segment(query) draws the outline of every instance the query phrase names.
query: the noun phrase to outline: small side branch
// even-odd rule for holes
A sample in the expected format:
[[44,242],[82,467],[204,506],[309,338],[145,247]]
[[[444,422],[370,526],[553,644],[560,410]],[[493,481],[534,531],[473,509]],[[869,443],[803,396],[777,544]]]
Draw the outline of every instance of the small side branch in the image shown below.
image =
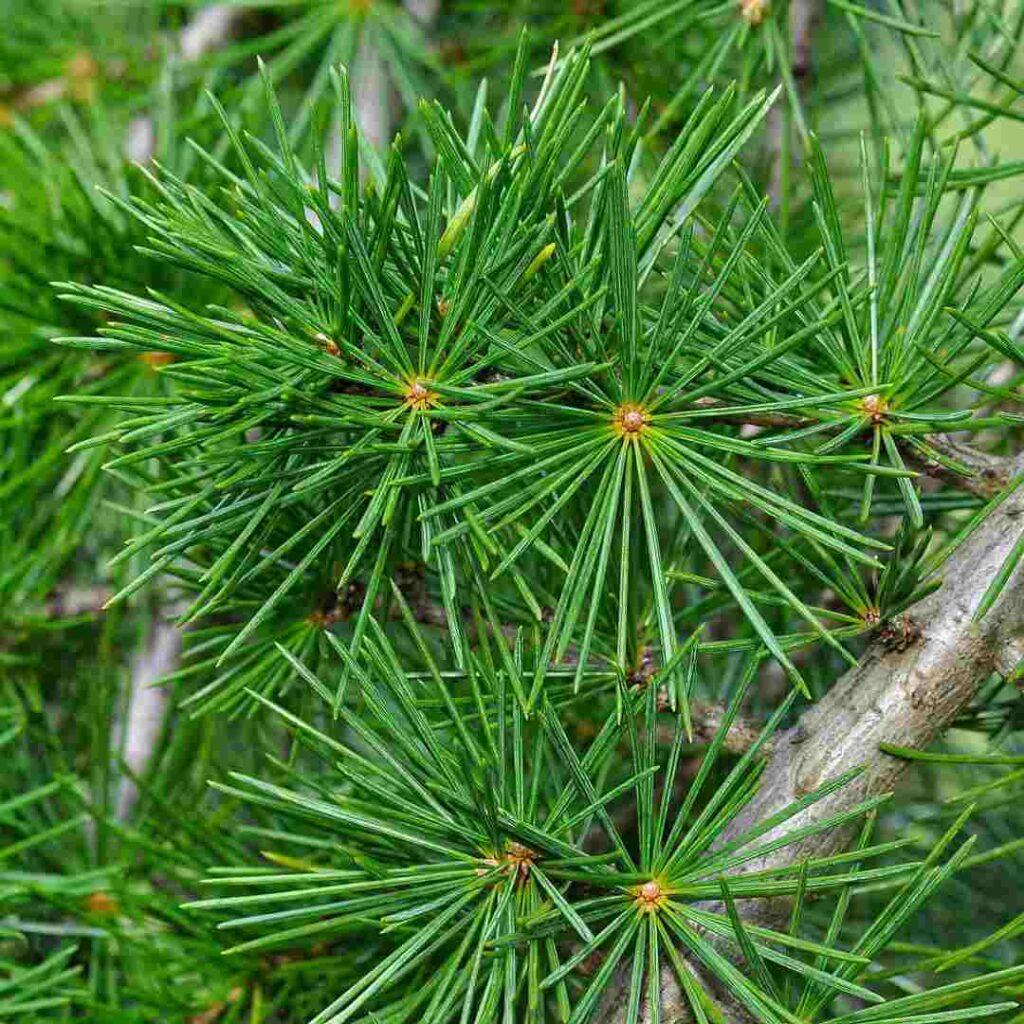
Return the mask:
[[932,477],[988,500],[1005,487],[1013,476],[1015,462],[1009,458],[996,456],[983,452],[964,442],[957,440],[949,434],[928,435],[927,446],[935,452],[935,456],[930,456],[913,444],[904,445],[905,454],[912,467]]
[[[701,743],[709,744],[719,732],[728,707],[725,702],[711,702],[695,701],[690,704],[690,716],[695,740]],[[722,745],[726,751],[733,754],[741,754],[752,746],[760,734],[762,728],[758,722],[742,717],[733,719]]]

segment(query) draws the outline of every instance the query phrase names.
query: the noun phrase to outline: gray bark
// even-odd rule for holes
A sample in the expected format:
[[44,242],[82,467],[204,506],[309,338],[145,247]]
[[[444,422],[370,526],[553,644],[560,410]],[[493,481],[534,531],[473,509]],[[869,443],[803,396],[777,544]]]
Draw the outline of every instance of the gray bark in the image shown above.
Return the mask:
[[[178,35],[177,42],[177,51],[182,60],[189,63],[197,61],[212,51],[224,45],[235,33],[246,9],[232,4],[214,4],[200,10],[187,22]],[[154,156],[157,142],[155,125],[152,116],[144,114],[133,118],[127,129],[124,149],[126,158],[137,163],[148,163]]]
[[[974,621],[979,602],[1024,530],[1024,497],[1010,498],[954,553],[942,570],[943,586],[909,611],[921,635],[904,650],[891,650],[883,638],[873,643],[856,666],[846,673],[825,696],[806,710],[796,726],[777,738],[758,793],[723,837],[724,841],[854,765],[865,765],[867,770],[855,782],[803,812],[788,828],[829,817],[868,796],[892,790],[909,763],[880,752],[881,742],[924,748],[949,726],[992,672],[1009,673],[1024,654],[1024,572],[1014,571],[996,603],[980,621]],[[834,851],[845,844],[846,835],[831,833],[777,852],[746,867],[750,871]]]
[[[133,775],[140,776],[146,769],[163,727],[168,701],[167,690],[154,684],[177,667],[181,645],[181,635],[178,629],[166,622],[157,620],[153,623],[146,638],[144,647],[132,661],[129,702],[124,727],[122,758]],[[119,789],[117,814],[119,820],[127,820],[137,796],[135,783],[129,778],[122,778]]]
[[[882,742],[924,749],[950,725],[993,672],[1008,675],[1024,657],[1024,573],[1019,566],[1009,577],[997,601],[979,621],[974,620],[981,599],[1024,531],[1024,488],[1006,501],[953,553],[942,569],[942,586],[909,611],[920,635],[902,650],[880,637],[826,695],[806,709],[795,726],[775,736],[757,794],[723,833],[723,844],[854,766],[866,768],[858,778],[758,840],[760,844],[802,826],[830,818],[875,795],[894,790],[910,763],[880,751]],[[852,836],[848,830],[831,829],[744,865],[744,873],[793,864],[807,858],[826,856],[844,849]],[[692,1019],[671,970],[662,969],[662,1024],[688,1024]],[[784,927],[790,908],[787,900],[746,900],[739,905],[745,919],[771,927]],[[728,1024],[758,1024],[742,1009],[720,994],[719,1006]],[[1024,471],[1024,457],[1016,462],[985,460],[985,467],[1005,479]],[[600,1020],[620,1021],[623,990],[620,986],[604,1005]],[[712,980],[704,976],[705,990],[715,992]],[[703,977],[699,965],[689,964],[696,977]]]

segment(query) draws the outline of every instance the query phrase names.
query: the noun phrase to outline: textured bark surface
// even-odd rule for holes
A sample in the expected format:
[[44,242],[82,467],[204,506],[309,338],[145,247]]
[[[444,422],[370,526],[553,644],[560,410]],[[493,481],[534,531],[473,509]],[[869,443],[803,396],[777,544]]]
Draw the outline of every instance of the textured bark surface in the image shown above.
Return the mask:
[[[829,817],[871,795],[891,790],[909,763],[880,752],[880,742],[923,748],[948,726],[993,671],[1009,672],[1024,653],[1024,572],[1014,572],[996,603],[980,621],[974,621],[979,602],[1024,529],[1024,499],[1016,497],[1005,503],[954,553],[942,571],[943,585],[909,612],[922,636],[902,651],[890,649],[882,638],[873,643],[856,666],[846,673],[824,697],[805,711],[796,726],[778,738],[757,794],[724,837],[724,841],[853,766],[866,765],[867,771],[849,786],[812,806],[786,828]],[[809,853],[824,854],[843,846],[847,836],[833,832],[746,866],[749,871],[796,860]]]
[[[880,743],[924,748],[950,725],[993,671],[1008,674],[1024,657],[1024,572],[1020,567],[1010,576],[997,601],[978,622],[975,617],[980,601],[1024,531],[1024,487],[1004,503],[953,553],[941,571],[942,586],[909,611],[920,636],[900,651],[880,637],[826,695],[805,710],[795,726],[775,737],[757,794],[721,837],[722,844],[854,766],[866,768],[859,778],[759,839],[763,843],[795,828],[832,817],[875,795],[893,790],[910,763],[881,752]],[[807,857],[828,855],[847,847],[851,832],[834,828],[744,865],[744,873],[795,863]],[[693,1020],[671,970],[663,967],[661,1024],[688,1024]],[[772,927],[784,927],[790,908],[787,900],[742,901],[739,908],[746,919]],[[718,993],[719,1006],[728,1024],[758,1024],[724,994]],[[617,986],[603,1006],[600,1021],[621,1021],[625,986]],[[1024,462],[988,460],[985,465],[1005,479],[1024,470]],[[697,965],[689,965],[709,993],[716,990]]]

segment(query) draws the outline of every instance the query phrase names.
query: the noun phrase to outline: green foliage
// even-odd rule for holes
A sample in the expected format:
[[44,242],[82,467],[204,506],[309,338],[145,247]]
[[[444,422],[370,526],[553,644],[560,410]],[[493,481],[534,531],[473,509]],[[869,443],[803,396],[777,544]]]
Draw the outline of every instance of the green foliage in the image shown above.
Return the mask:
[[[139,260],[135,248],[145,237],[143,228],[116,205],[145,185],[136,168],[127,165],[120,151],[122,124],[112,124],[100,110],[84,116],[67,109],[60,111],[68,138],[55,147],[25,123],[0,139],[0,185],[18,200],[0,214],[4,262],[0,276],[0,321],[3,325],[1,386],[5,397],[0,433],[3,439],[0,536],[11,556],[0,571],[0,590],[15,607],[42,599],[66,573],[68,559],[85,546],[100,557],[123,536],[124,522],[105,515],[104,499],[129,500],[117,482],[103,472],[103,443],[115,425],[100,392],[113,387],[141,399],[159,398],[162,389],[154,361],[81,348],[72,352],[55,352],[52,339],[67,332],[92,333],[100,325],[96,316],[61,303],[49,285],[55,273],[82,281],[141,282],[154,287],[186,288],[184,276],[167,266]],[[157,133],[165,138],[160,155],[170,157],[188,174],[194,160],[167,138],[175,123],[173,109],[166,109]],[[70,393],[94,403],[84,413],[56,408],[54,401]],[[217,287],[193,281],[197,296],[213,299]]]
[[[1023,922],[1005,895],[1019,881],[1020,673],[1009,643],[940,752],[901,742],[878,754],[916,763],[907,790],[884,794],[861,764],[795,784],[796,799],[759,821],[748,818],[773,755],[801,742],[799,714],[861,656],[896,657],[919,641],[914,606],[941,586],[948,557],[1019,499],[1016,471],[978,473],[1020,450],[1024,265],[1020,201],[993,198],[1022,163],[991,156],[992,131],[1020,121],[1022,5],[825,0],[816,19],[802,0],[445,6],[434,23],[412,4],[235,1],[225,7],[232,31],[200,59],[181,51],[180,30],[202,4],[98,5],[64,1],[17,7],[0,48],[0,741],[0,1019],[197,1024],[660,1021],[870,1024],[1018,1018],[1024,979],[1011,954]],[[1019,541],[980,589],[972,622],[981,638],[1021,564]],[[156,657],[170,619],[182,630],[181,662]]]
[[[259,104],[262,93],[260,76],[253,73],[253,57],[259,55],[265,62],[266,76],[275,84],[295,82],[295,106],[288,119],[288,140],[299,145],[313,124],[313,111],[331,87],[331,75],[339,66],[354,67],[361,61],[370,61],[398,99],[407,116],[413,114],[421,97],[436,90],[446,76],[427,43],[420,19],[408,6],[386,0],[230,0],[222,7],[232,16],[252,21],[254,28],[246,37],[218,48],[195,72],[200,75],[207,67],[229,73],[233,79],[232,115],[243,117]],[[380,117],[388,124],[391,105],[388,99],[380,100]],[[423,128],[413,121],[413,130]]]

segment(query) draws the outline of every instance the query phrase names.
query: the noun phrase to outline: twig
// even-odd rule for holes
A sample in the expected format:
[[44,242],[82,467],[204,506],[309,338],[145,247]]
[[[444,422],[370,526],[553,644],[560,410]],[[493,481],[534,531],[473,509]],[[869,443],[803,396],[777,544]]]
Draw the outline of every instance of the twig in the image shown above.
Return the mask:
[[[184,62],[193,63],[226,43],[235,33],[244,13],[244,8],[233,4],[215,4],[200,10],[188,22],[180,32],[177,39],[177,52]],[[125,156],[135,163],[147,163],[155,156],[157,136],[152,115],[144,114],[133,118],[128,127],[125,140]]]
[[179,34],[178,47],[182,59],[189,62],[194,62],[223,45],[233,34],[243,14],[243,8],[232,4],[214,4],[200,10],[186,25]]
[[[181,636],[178,629],[166,622],[157,619],[152,625],[143,648],[133,660],[131,668],[131,691],[124,729],[123,759],[133,777],[140,777],[144,772],[162,728],[168,699],[167,690],[153,685],[177,666],[181,647]],[[131,778],[126,777],[121,780],[118,798],[118,819],[125,820],[130,812],[136,797],[136,787]]]
[[[133,777],[139,777],[143,774],[161,730],[168,703],[167,691],[152,684],[176,668],[180,656],[181,638],[178,630],[161,619],[153,623],[143,649],[133,660],[131,672],[131,691],[124,729],[123,758]],[[199,11],[180,32],[177,42],[179,55],[185,62],[194,62],[228,41],[234,33],[244,10],[233,4],[214,4]],[[134,119],[129,126],[125,142],[126,157],[142,164],[154,158],[156,144],[155,122],[149,114]],[[124,820],[130,812],[136,798],[136,787],[129,777],[121,780],[118,798],[118,818]]]
[[[727,708],[726,702],[713,702],[695,701],[690,704],[689,713],[695,740],[700,743],[708,744],[714,739],[721,727]],[[724,749],[731,754],[741,754],[753,745],[760,733],[761,729],[760,723],[738,715],[733,721],[723,742]]]
[[927,436],[927,444],[941,458],[932,458],[911,443],[903,446],[906,457],[913,467],[935,478],[970,492],[988,500],[995,496],[1009,481],[1013,474],[1014,463],[1012,459],[987,454],[946,434],[936,434]]
[[[815,32],[821,17],[821,0],[792,0],[789,9],[789,32],[791,44],[791,72],[799,91],[804,94],[809,88],[813,66],[813,48]],[[773,209],[778,209],[782,202],[786,153],[791,149],[785,143],[786,122],[781,104],[775,104],[769,112],[767,121],[768,143],[771,165],[769,192]]]
[[59,585],[50,593],[43,610],[44,616],[51,619],[74,618],[83,615],[101,613],[112,594],[111,588],[103,585],[83,586]]
[[[939,458],[929,456],[911,439],[905,439],[900,448],[911,467],[932,477],[988,500],[1004,488],[1013,475],[1014,459],[985,453],[946,433],[928,434],[924,439],[926,446],[934,451]],[[741,436],[755,436],[764,428],[797,429],[814,424],[810,418],[784,412],[756,414],[738,413],[719,416],[716,421],[738,423],[744,428]],[[703,408],[713,409],[720,401],[716,399],[703,398],[694,403]]]
[[405,0],[404,5],[410,16],[424,28],[430,28],[435,23],[440,12],[440,0]]
[[820,0],[792,0],[789,13],[790,36],[792,47],[791,67],[795,78],[800,82],[808,78],[811,72],[813,63],[813,45],[815,32],[821,19],[821,7]]
[[390,110],[390,89],[383,60],[379,52],[372,42],[364,38],[359,47],[352,76],[353,113],[363,137],[373,149],[380,149],[388,143],[391,125]]

